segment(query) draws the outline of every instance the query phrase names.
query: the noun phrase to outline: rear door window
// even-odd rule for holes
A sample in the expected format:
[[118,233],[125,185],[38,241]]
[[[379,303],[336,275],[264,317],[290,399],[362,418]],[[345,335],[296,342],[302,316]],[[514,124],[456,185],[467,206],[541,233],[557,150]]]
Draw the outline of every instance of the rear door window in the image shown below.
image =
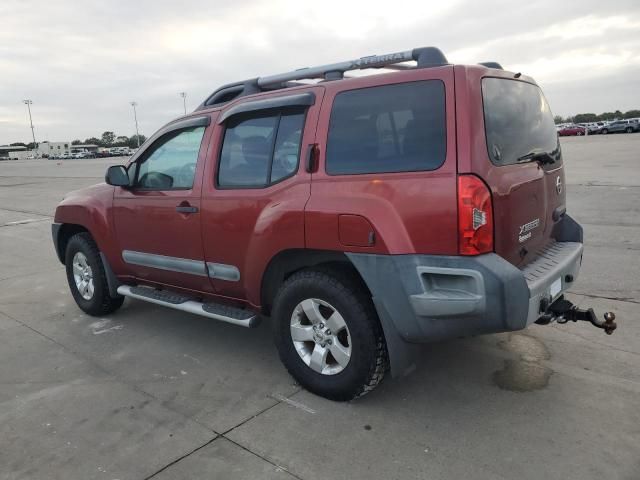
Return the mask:
[[446,153],[446,135],[445,90],[444,83],[438,79],[346,91],[336,95],[333,104],[329,128],[326,156],[326,170],[329,175],[381,173],[434,170],[444,164]]
[[[489,156],[493,164],[500,166],[529,161],[531,153],[550,153],[558,162],[560,159],[560,149],[557,131],[550,108],[538,86],[521,81],[497,78],[483,78],[482,88],[485,128]],[[572,124],[569,128],[575,128]]]
[[305,112],[292,111],[233,118],[227,123],[220,158],[217,182],[219,187],[230,188],[257,188],[269,186],[295,174],[298,166],[302,133],[304,126]]

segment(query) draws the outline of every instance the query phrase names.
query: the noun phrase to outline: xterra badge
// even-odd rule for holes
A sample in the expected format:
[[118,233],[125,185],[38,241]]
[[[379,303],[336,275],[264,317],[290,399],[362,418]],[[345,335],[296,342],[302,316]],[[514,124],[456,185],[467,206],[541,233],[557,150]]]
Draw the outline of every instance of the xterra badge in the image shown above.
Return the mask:
[[531,238],[532,235],[531,231],[539,226],[540,222],[539,218],[537,218],[525,224],[520,226],[519,234],[518,238],[520,243],[522,243]]

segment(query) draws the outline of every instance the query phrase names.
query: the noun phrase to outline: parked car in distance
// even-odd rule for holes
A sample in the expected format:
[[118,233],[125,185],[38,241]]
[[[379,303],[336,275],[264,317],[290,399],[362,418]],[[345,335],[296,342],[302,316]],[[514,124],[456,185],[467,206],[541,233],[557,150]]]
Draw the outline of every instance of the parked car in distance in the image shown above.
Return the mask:
[[558,130],[558,135],[563,136],[578,136],[585,135],[586,127],[579,125],[574,124],[570,124]]
[[604,122],[591,122],[587,123],[580,123],[578,124],[586,129],[589,135],[596,134],[600,133],[601,128],[604,126]]
[[[282,362],[297,382],[312,392],[334,400],[348,401],[372,391],[388,369],[397,377],[412,371],[416,344],[476,335],[521,330],[535,322],[586,320],[610,334],[615,328],[613,313],[600,321],[590,309],[579,309],[562,295],[575,284],[583,257],[583,228],[566,211],[566,180],[559,138],[544,94],[532,78],[504,70],[498,65],[451,65],[439,49],[430,47],[309,68],[235,83],[217,89],[195,111],[168,124],[153,135],[125,165],[109,166],[103,183],[68,194],[57,207],[52,231],[55,251],[66,268],[69,289],[80,310],[99,317],[116,311],[128,297],[239,326],[255,327],[262,316],[270,316],[274,340]],[[369,76],[343,77],[346,71],[387,66],[414,61],[411,68]],[[307,79],[325,79],[312,85],[298,82]]]
[[112,156],[129,156],[129,149],[126,147],[114,147],[109,149]]
[[631,120],[618,120],[610,123],[605,126],[601,129],[601,134],[616,133],[629,133],[638,132],[640,129],[638,122]]

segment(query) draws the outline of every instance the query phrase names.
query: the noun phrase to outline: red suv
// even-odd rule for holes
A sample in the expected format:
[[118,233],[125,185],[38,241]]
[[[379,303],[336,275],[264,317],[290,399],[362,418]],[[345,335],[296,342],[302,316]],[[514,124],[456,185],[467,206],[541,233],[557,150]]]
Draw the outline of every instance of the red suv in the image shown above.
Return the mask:
[[[110,166],[104,183],[68,194],[56,209],[53,237],[58,258],[66,265],[69,287],[79,307],[90,315],[103,315],[118,309],[126,296],[245,327],[255,327],[260,317],[270,317],[281,360],[296,380],[309,390],[335,400],[349,400],[373,390],[389,367],[395,376],[413,369],[412,345],[463,336],[523,329],[533,322],[588,320],[610,333],[615,327],[612,314],[599,321],[591,310],[579,310],[561,295],[577,278],[583,252],[582,229],[566,212],[563,162],[553,117],[539,86],[530,78],[505,71],[497,64],[451,65],[436,48],[422,48],[238,82],[216,90],[196,111],[163,127],[123,166]],[[347,79],[346,71],[379,67],[396,71]]]

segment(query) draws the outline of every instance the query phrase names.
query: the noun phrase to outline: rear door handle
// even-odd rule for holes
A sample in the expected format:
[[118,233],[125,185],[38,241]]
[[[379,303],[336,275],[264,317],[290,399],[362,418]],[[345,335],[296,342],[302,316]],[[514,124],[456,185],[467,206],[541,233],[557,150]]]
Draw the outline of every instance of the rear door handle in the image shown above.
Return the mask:
[[317,144],[309,144],[305,161],[305,168],[306,172],[311,173],[315,172],[317,156],[318,148]]
[[189,204],[181,204],[177,206],[176,207],[176,211],[180,213],[189,214],[195,213],[199,212],[198,207],[187,205]]

